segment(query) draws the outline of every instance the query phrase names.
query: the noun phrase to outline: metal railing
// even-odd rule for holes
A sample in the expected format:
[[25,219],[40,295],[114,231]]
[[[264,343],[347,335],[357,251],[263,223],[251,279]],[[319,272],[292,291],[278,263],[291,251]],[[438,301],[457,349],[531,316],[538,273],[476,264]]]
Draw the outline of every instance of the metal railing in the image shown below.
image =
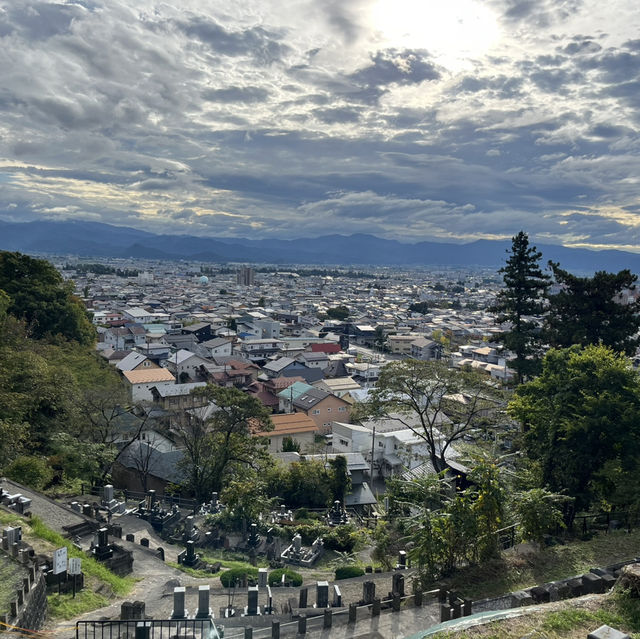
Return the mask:
[[181,639],[219,639],[220,635],[216,626],[211,618],[197,619],[143,620],[116,620],[94,621],[76,621],[76,639]]

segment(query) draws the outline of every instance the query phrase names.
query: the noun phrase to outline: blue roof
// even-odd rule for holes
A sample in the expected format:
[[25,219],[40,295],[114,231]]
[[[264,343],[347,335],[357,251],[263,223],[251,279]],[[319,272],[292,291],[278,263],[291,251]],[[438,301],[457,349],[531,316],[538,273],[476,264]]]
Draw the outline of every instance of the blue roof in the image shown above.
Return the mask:
[[285,399],[296,399],[314,387],[310,385],[303,382],[294,382],[292,385],[283,390],[278,393],[278,397]]

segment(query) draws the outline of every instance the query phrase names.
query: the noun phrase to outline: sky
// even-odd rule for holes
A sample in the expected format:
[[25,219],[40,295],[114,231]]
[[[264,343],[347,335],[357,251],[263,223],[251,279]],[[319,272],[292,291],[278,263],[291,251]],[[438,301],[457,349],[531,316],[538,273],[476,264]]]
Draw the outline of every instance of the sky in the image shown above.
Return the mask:
[[204,236],[300,238],[332,233],[366,233],[407,241],[462,241],[507,238],[523,229],[534,241],[595,248],[640,249],[640,3],[633,0],[173,0],[165,2],[145,0],[0,0],[0,219],[17,221],[84,219],[164,233],[185,233]]

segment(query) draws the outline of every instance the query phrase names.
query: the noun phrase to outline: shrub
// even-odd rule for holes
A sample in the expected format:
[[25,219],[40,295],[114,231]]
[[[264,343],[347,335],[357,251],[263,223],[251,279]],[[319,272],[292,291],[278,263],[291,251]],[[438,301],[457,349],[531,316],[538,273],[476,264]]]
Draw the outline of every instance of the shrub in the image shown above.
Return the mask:
[[323,535],[323,539],[325,548],[332,550],[344,552],[352,552],[360,540],[360,535],[352,525],[341,525],[331,529]]
[[353,565],[349,565],[340,567],[335,570],[335,580],[339,580],[362,576],[365,572],[361,567]]
[[283,573],[285,576],[285,580],[295,587],[301,586],[303,581],[302,577],[299,573],[287,568],[275,570],[269,573],[268,584],[271,586],[279,585],[281,582]]
[[235,585],[236,580],[243,581],[246,579],[248,583],[250,582],[254,583],[257,582],[258,574],[258,569],[251,567],[237,567],[223,572],[220,576],[220,580],[223,586],[228,588]]
[[309,513],[308,509],[303,507],[296,510],[294,514],[294,519],[297,520],[305,520],[309,518]]
[[323,537],[329,530],[328,526],[322,524],[318,522],[319,523],[301,524],[294,527],[292,538],[296,534],[300,534],[303,545],[310,545],[319,537]]
[[4,471],[7,477],[15,481],[37,490],[41,490],[51,482],[53,478],[53,471],[48,465],[46,460],[42,458],[34,456],[20,456],[15,459]]

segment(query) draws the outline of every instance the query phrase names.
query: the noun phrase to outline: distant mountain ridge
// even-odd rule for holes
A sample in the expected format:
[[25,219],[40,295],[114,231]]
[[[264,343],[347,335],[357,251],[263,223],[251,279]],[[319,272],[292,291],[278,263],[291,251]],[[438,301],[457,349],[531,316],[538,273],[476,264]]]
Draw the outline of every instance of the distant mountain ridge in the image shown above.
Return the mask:
[[[457,244],[426,241],[410,244],[365,234],[341,235],[336,234],[296,240],[273,239],[251,240],[240,238],[214,238],[183,235],[161,235],[126,227],[120,227],[96,222],[76,221],[43,221],[16,223],[0,221],[0,249],[28,253],[71,254],[86,257],[125,257],[165,260],[189,260],[219,262],[261,262],[278,264],[373,265],[418,266],[422,265],[499,267],[504,264],[505,252],[511,245],[510,241],[479,240],[465,244]],[[543,261],[551,260],[559,262],[563,268],[573,271],[592,272],[598,270],[618,271],[627,268],[636,273],[640,273],[640,254],[614,250],[598,251],[543,244],[536,244],[543,255]]]

